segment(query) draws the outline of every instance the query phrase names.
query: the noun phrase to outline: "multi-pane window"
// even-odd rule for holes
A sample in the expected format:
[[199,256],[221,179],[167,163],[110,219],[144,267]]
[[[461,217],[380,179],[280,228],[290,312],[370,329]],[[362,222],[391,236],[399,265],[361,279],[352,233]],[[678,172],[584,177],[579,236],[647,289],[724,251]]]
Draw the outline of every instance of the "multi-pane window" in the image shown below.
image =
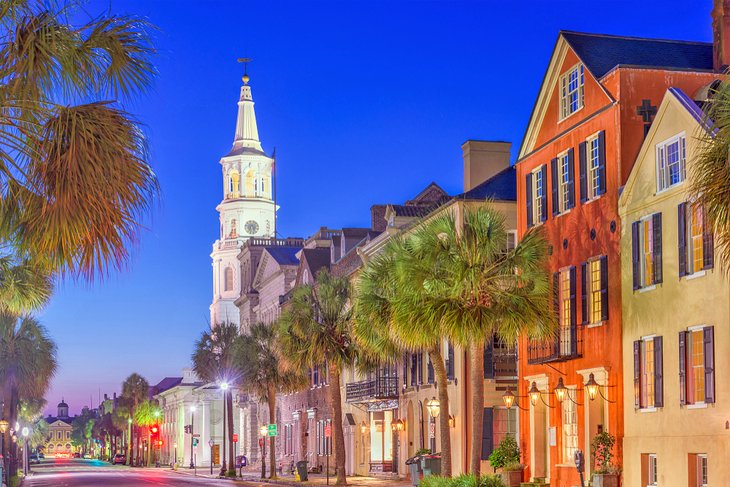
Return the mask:
[[689,454],[690,459],[689,460],[690,470],[689,487],[708,487],[708,458],[707,454]]
[[568,153],[558,156],[558,182],[559,212],[562,213],[569,209],[570,195],[571,184],[570,183],[572,176],[570,169]]
[[586,145],[587,167],[587,199],[592,199],[600,195],[601,181],[600,163],[601,164],[599,149],[599,140],[598,135],[587,140]]
[[648,336],[634,342],[634,381],[635,409],[651,409],[657,407],[663,407],[663,338],[659,336]]
[[567,389],[567,397],[562,402],[562,422],[563,444],[563,455],[562,464],[568,464],[573,462],[575,453],[578,448],[578,421],[575,400],[575,389]]
[[678,211],[679,265],[679,277],[698,272],[702,270],[712,268],[714,264],[714,238],[711,228],[707,223],[704,208],[701,204],[688,202],[679,204]]
[[517,408],[512,408],[508,409],[495,407],[493,410],[493,448],[496,449],[501,441],[507,436],[516,437],[517,419]]
[[648,479],[647,487],[658,487],[658,466],[656,454],[649,454],[647,457],[648,462],[647,481]]
[[233,290],[234,272],[232,268],[230,267],[226,267],[224,271],[224,291],[231,291]]
[[590,290],[590,298],[589,302],[590,310],[590,323],[598,323],[602,321],[602,305],[601,282],[601,260],[595,259],[589,262]]
[[679,334],[680,374],[680,404],[703,404],[715,402],[714,357],[714,326],[697,326]]
[[572,334],[571,304],[571,287],[570,270],[566,269],[559,272],[559,295],[560,311],[559,315],[560,323],[561,355],[570,355],[572,348],[572,342],[571,338]]
[[634,289],[648,287],[662,282],[662,262],[661,213],[656,213],[633,223],[632,230],[632,239],[633,281]]
[[686,179],[686,138],[684,132],[661,143],[656,145],[657,171],[657,191],[661,191],[680,183]]
[[533,183],[532,194],[533,222],[537,222],[542,220],[543,206],[545,199],[545,184],[543,171],[539,168],[533,172],[532,183]]
[[584,101],[584,66],[580,63],[574,66],[560,77],[560,91],[561,119],[565,119],[583,107]]

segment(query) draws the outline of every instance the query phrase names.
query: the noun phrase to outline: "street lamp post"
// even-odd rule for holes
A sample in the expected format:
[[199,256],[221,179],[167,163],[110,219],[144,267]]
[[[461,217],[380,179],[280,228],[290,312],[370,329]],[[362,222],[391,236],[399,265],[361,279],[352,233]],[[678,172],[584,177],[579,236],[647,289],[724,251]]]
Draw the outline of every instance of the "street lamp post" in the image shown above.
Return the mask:
[[262,425],[260,429],[261,438],[260,441],[262,452],[262,471],[261,478],[266,478],[266,467],[265,463],[266,447],[266,443],[265,439],[267,434],[268,429],[266,425]]
[[24,476],[27,477],[28,473],[28,462],[29,458],[28,451],[28,443],[29,427],[22,427],[23,445],[23,468]]
[[[426,401],[426,407],[428,411],[431,418],[431,422],[434,426],[429,427],[431,452],[434,453],[436,446],[435,431],[435,425],[436,419],[439,415],[440,411],[440,401],[433,396],[430,400]],[[433,433],[430,432],[433,427]]]
[[223,443],[223,447],[222,451],[223,457],[222,462],[221,475],[225,476],[227,472],[226,451],[226,421],[227,417],[226,412],[226,401],[229,385],[227,382],[222,382],[220,387],[223,392]]
[[208,443],[210,448],[210,475],[214,474],[213,473],[213,447],[215,443],[214,442],[211,438]]
[[194,414],[196,410],[196,406],[194,405],[190,407],[191,413],[191,450],[190,465],[190,469],[194,469],[194,459],[193,461],[194,453],[194,445],[193,447],[194,439]]

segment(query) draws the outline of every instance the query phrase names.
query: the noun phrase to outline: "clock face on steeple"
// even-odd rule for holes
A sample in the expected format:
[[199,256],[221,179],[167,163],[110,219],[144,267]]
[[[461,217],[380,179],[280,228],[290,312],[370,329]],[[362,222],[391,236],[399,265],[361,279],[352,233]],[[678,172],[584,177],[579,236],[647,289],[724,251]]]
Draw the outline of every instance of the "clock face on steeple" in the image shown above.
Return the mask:
[[252,235],[253,234],[257,233],[259,229],[259,226],[257,222],[253,220],[250,220],[245,223],[244,229],[247,233]]

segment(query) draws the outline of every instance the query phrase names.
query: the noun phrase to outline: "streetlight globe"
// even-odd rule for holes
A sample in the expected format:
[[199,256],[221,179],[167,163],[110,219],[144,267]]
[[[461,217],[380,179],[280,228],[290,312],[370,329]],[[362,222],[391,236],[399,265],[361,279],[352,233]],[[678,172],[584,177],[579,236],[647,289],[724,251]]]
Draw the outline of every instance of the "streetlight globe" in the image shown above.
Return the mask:
[[155,410],[157,411],[154,411],[153,416],[154,414],[154,417],[158,418],[160,415],[161,414],[159,410]]
[[222,382],[220,386],[220,388],[224,391],[228,390],[229,388],[229,384],[226,382]]
[[5,433],[6,433],[9,427],[9,423],[8,421],[3,419],[4,420],[0,420],[0,433],[4,434]]
[[191,412],[195,412],[196,411],[196,407],[197,406],[193,405],[190,408]]
[[595,379],[594,374],[590,372],[588,381],[584,384],[587,391],[590,400],[594,400],[596,398],[599,391],[599,385]]
[[29,434],[29,428],[27,427],[23,427],[22,430],[22,436],[25,438],[27,438]]
[[511,409],[513,407],[515,400],[515,396],[512,392],[509,387],[508,387],[505,393],[503,394],[502,399],[504,404],[507,409]]
[[535,382],[533,381],[530,389],[528,392],[529,398],[530,396],[530,401],[533,406],[536,406],[537,402],[540,397],[541,393],[537,387]]
[[262,437],[266,436],[267,432],[268,432],[268,428],[266,425],[262,425],[260,429],[260,433]]
[[431,417],[436,418],[439,416],[440,410],[440,404],[439,400],[434,397],[426,402],[426,407]]
[[129,424],[131,425],[133,421],[131,417],[129,418],[128,419],[128,424]]
[[566,397],[568,391],[563,382],[562,376],[558,379],[558,383],[554,389],[554,391],[556,398],[559,402],[563,402],[563,401]]
[[364,420],[361,424],[360,427],[361,433],[364,435],[367,431],[368,427]]

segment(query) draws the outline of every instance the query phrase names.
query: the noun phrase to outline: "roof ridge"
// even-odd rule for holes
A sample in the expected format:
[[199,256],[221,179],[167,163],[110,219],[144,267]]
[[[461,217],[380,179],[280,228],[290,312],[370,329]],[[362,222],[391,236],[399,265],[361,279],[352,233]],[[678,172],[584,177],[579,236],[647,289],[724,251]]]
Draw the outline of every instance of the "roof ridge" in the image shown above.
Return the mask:
[[675,39],[657,38],[611,34],[596,33],[576,31],[566,30],[560,30],[558,35],[569,34],[573,34],[585,36],[600,37],[620,39],[641,41],[664,42],[678,44],[709,45],[713,42],[701,41],[679,40]]

